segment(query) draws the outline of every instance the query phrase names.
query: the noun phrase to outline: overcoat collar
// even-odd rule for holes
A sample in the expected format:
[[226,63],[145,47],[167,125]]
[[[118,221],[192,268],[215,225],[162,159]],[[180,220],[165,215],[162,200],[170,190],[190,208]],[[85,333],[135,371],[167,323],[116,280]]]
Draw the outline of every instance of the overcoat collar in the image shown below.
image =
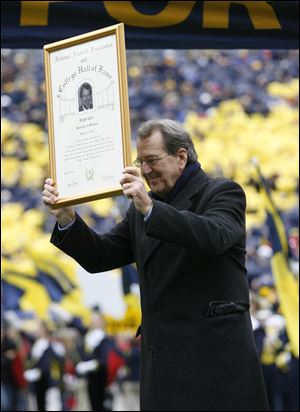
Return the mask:
[[174,207],[179,210],[184,210],[189,209],[191,203],[191,199],[201,191],[202,184],[208,180],[207,174],[200,168],[198,171],[176,196],[170,204]]

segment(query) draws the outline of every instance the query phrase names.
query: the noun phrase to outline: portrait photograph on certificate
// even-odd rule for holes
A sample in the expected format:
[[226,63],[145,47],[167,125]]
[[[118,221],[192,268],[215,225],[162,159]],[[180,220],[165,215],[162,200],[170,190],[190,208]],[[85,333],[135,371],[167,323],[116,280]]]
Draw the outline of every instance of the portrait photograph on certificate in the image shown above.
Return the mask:
[[122,190],[119,182],[122,170],[131,163],[131,144],[124,29],[123,23],[50,44],[44,45],[44,53],[49,142],[50,173],[59,194],[59,199],[54,208],[81,203],[120,194]]

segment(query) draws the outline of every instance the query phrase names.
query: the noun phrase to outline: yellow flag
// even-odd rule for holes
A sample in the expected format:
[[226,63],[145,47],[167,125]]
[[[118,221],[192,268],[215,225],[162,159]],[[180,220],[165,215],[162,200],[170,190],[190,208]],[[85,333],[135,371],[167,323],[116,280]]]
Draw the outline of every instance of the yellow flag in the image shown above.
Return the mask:
[[267,220],[273,251],[273,255],[271,259],[271,266],[280,306],[281,311],[286,321],[286,328],[292,352],[295,357],[299,358],[299,286],[297,280],[289,268],[288,260],[287,256],[288,252],[288,242],[283,222],[277,209],[274,204],[271,194],[262,175],[258,164],[255,163],[257,175],[259,182],[260,192],[264,198],[265,207],[267,214]]

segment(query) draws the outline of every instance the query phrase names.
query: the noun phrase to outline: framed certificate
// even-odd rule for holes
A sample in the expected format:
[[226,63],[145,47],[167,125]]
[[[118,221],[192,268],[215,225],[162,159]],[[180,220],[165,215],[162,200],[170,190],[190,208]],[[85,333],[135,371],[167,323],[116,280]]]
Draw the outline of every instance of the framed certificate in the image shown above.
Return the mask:
[[131,164],[131,149],[130,126],[127,81],[124,24],[118,24],[109,27],[57,42],[45,45],[44,52],[48,121],[50,173],[59,194],[59,199],[53,207],[57,208],[121,194],[122,190],[119,182],[123,168]]

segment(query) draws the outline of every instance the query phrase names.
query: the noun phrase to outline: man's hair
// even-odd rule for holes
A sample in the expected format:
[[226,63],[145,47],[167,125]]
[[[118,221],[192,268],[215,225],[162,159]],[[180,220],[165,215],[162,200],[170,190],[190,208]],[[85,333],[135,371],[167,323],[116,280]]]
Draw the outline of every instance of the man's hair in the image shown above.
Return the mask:
[[187,150],[188,158],[187,164],[197,162],[198,156],[195,150],[193,142],[190,135],[183,127],[180,123],[169,119],[161,119],[157,120],[152,120],[142,123],[137,132],[138,138],[142,140],[148,138],[154,131],[158,130],[161,132],[166,149],[169,154],[175,154],[180,148],[184,148]]
[[92,92],[92,88],[90,84],[86,82],[84,83],[83,83],[80,89],[80,97],[82,97],[82,93],[83,89],[85,89],[89,91],[91,94]]

